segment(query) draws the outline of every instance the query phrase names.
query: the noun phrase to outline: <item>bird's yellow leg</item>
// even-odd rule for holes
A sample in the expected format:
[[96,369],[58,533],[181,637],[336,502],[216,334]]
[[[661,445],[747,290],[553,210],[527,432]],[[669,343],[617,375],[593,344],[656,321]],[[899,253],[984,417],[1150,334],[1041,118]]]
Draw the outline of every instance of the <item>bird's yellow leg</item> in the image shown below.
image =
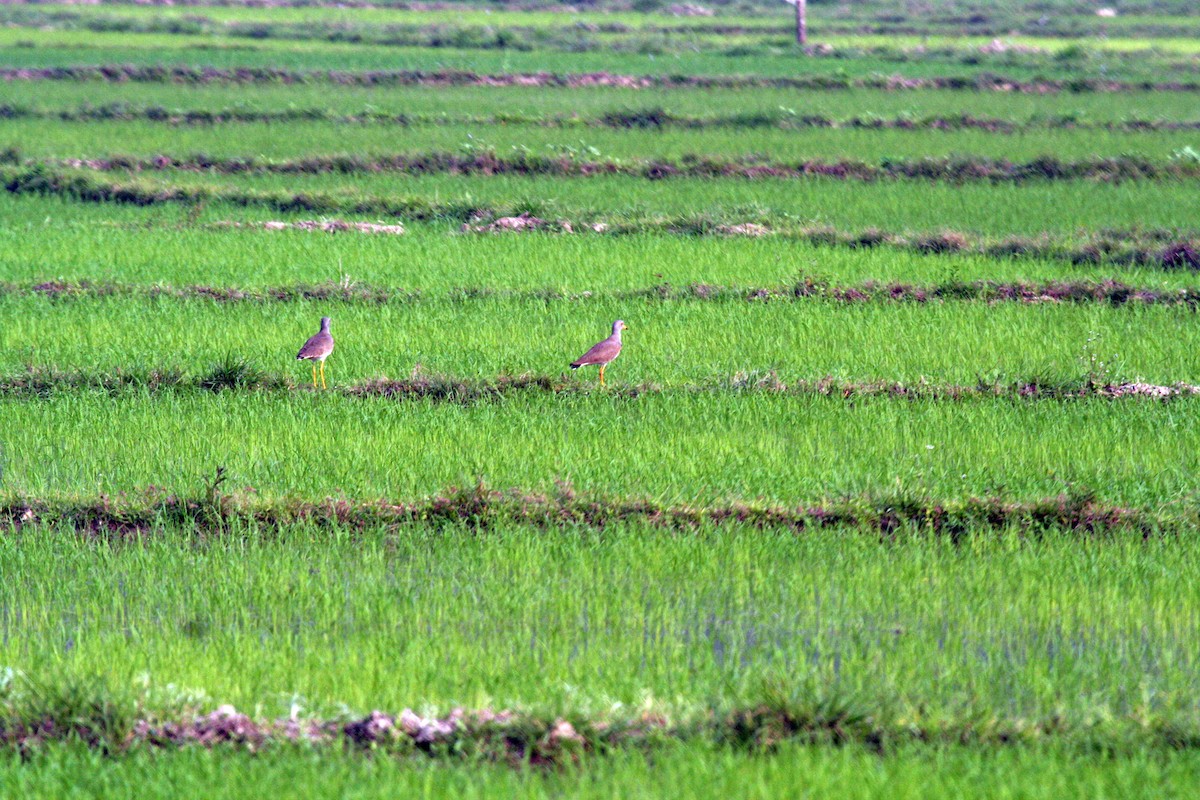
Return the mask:
[[601,365],[599,373],[599,381],[601,386],[605,386],[605,380],[604,375],[605,365]]
[[312,365],[313,374],[312,377],[312,383],[314,390],[317,386],[317,374],[316,365],[314,362]]
[[325,376],[324,361],[322,360],[320,369],[322,389],[326,389],[327,388]]

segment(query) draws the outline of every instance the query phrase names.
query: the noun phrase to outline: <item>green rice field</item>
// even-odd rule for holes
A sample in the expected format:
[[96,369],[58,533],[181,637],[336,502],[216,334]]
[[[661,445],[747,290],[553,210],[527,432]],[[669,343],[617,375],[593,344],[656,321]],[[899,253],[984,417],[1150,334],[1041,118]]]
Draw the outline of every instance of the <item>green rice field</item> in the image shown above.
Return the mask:
[[1064,129],[1001,135],[973,130],[939,132],[935,136],[924,130],[770,130],[758,132],[749,141],[744,130],[733,128],[671,131],[634,138],[625,132],[601,129],[564,130],[521,125],[454,124],[402,127],[297,121],[289,124],[298,138],[281,140],[275,123],[252,123],[198,127],[182,127],[143,122],[61,122],[48,132],[44,120],[12,121],[10,140],[24,157],[41,159],[201,153],[213,158],[236,158],[248,155],[274,160],[349,154],[365,156],[436,151],[468,153],[489,150],[497,153],[600,158],[621,162],[638,159],[679,159],[701,154],[712,157],[798,161],[808,159],[836,159],[849,152],[857,159],[874,163],[889,159],[942,157],[965,154],[997,159],[1030,160],[1051,154],[1063,159],[1138,155],[1161,163],[1196,143],[1200,132],[1194,129],[1142,132],[1096,131],[1086,135]]
[[[1131,0],[1100,16],[1090,4],[936,0],[919,12],[885,3],[809,4],[809,44],[794,43],[790,7],[751,0],[697,7],[605,0],[580,10],[554,4],[135,3],[0,6],[0,796],[117,797],[245,794],[459,797],[1185,797],[1200,775],[1200,539],[1200,227],[1194,209],[1200,178],[1200,15],[1183,0]],[[624,320],[619,360],[570,365]],[[335,345],[322,364],[295,356],[326,316]]]

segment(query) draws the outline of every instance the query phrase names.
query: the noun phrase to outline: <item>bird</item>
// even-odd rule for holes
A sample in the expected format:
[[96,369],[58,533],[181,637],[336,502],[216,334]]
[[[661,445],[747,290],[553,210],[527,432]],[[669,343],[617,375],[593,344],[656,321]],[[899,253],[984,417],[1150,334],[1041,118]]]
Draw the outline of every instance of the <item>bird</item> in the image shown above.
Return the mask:
[[621,331],[627,327],[623,320],[618,320],[613,323],[611,335],[593,346],[582,356],[570,365],[571,369],[577,369],[582,366],[593,365],[600,365],[599,382],[601,386],[605,386],[604,375],[605,367],[618,357],[622,348]]
[[[334,346],[334,340],[330,333],[330,317],[326,316],[321,318],[320,328],[319,332],[308,339],[297,354],[297,360],[312,360],[320,362],[320,370],[321,388],[326,389],[324,365],[325,359],[332,353]],[[317,388],[317,365],[313,364],[313,388]]]

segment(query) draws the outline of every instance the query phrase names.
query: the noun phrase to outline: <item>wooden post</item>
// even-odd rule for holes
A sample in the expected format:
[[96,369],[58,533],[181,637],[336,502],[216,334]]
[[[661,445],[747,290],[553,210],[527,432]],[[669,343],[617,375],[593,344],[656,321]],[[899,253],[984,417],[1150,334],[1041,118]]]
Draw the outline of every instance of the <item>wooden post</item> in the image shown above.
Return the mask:
[[803,45],[807,44],[806,13],[806,0],[794,0],[796,16],[796,40],[798,44]]

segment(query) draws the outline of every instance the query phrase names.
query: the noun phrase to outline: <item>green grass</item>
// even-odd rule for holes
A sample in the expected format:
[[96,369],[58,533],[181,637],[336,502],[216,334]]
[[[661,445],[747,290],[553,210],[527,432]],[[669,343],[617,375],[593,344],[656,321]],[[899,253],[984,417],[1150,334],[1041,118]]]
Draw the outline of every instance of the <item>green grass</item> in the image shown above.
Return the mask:
[[[675,16],[665,6],[651,6],[647,11],[634,11],[617,3],[600,2],[566,13],[552,3],[535,3],[517,8],[485,2],[456,2],[440,9],[412,9],[384,1],[354,11],[353,20],[372,24],[414,20],[429,24],[459,20],[471,24],[503,23],[508,20],[541,27],[580,20],[586,23],[611,23],[631,27],[667,25],[674,27],[701,27],[735,25],[768,27],[791,22],[790,11],[766,2],[753,2],[734,7],[718,2],[711,17]],[[984,18],[999,21],[1029,18],[1035,21],[1039,15],[1050,10],[1058,18],[1080,23],[1091,22],[1105,28],[1152,23],[1186,24],[1195,21],[1196,11],[1186,0],[1131,0],[1122,5],[1120,16],[1110,19],[1097,18],[1092,9],[1069,2],[1046,2],[1032,9],[1021,3],[1005,2],[989,8],[989,15],[969,0],[936,0],[929,5],[927,14],[908,23],[956,24],[952,18],[971,11]],[[266,18],[292,21],[346,21],[346,10],[333,6],[253,7],[207,6],[200,10],[186,7],[141,7],[124,3],[110,3],[99,9],[52,3],[39,5],[39,10],[91,16],[117,15],[134,18],[186,19],[199,15],[213,19],[237,21]],[[843,8],[813,10],[816,21],[860,22],[864,21],[897,22],[895,8],[886,2],[864,2]],[[958,26],[984,23],[958,20]]]
[[352,283],[445,294],[459,287],[604,293],[643,289],[664,283],[682,287],[692,283],[749,287],[792,285],[807,278],[841,284],[904,282],[925,286],[949,281],[1095,281],[1110,277],[1146,289],[1177,289],[1195,285],[1188,271],[1071,264],[1064,261],[1029,258],[1001,259],[970,255],[926,255],[884,248],[852,250],[820,247],[783,237],[692,237],[657,234],[636,234],[602,239],[554,235],[486,236],[448,236],[443,225],[410,225],[403,237],[246,229],[211,229],[203,226],[224,220],[311,219],[319,215],[207,204],[192,221],[189,208],[84,205],[55,198],[0,196],[0,273],[5,281],[31,286],[46,280],[107,281],[131,285],[202,285],[253,289],[309,283]]
[[26,686],[95,684],[121,702],[136,695],[147,712],[230,703],[258,717],[360,714],[372,709],[514,708],[598,718],[660,712],[681,721],[782,691],[800,704],[823,696],[861,710],[881,722],[905,721],[932,729],[976,718],[981,733],[991,724],[1059,715],[1067,728],[1171,722],[1196,724],[1196,653],[1177,644],[1197,636],[1197,619],[1177,588],[1198,578],[1196,545],[1188,540],[1087,541],[1064,533],[1021,544],[982,536],[958,546],[916,537],[888,545],[834,531],[795,537],[729,527],[678,535],[622,524],[599,533],[501,528],[478,534],[457,528],[355,534],[296,527],[267,539],[248,532],[197,542],[187,533],[164,530],[128,544],[78,538],[63,530],[35,529],[1,540],[0,663],[21,673],[7,689],[18,702]]
[[1137,83],[1192,79],[1187,53],[1165,57],[1150,54],[1135,58],[1117,56],[1059,63],[1049,56],[1036,59],[976,55],[962,60],[912,59],[899,63],[892,57],[868,53],[847,59],[805,57],[788,41],[786,31],[770,46],[727,52],[672,51],[660,42],[651,42],[649,53],[627,52],[612,53],[602,48],[588,52],[495,50],[440,47],[360,45],[309,40],[263,39],[151,33],[146,34],[0,28],[0,67],[19,68],[112,64],[143,65],[185,65],[230,68],[266,67],[299,70],[467,70],[491,73],[550,71],[568,73],[605,71],[639,75],[755,75],[767,77],[820,77],[852,81],[895,75],[917,78],[985,78],[999,74],[1017,80],[1123,80]]
[[251,754],[192,750],[168,754],[140,753],[131,758],[113,759],[77,748],[49,748],[29,761],[0,764],[0,790],[15,796],[130,797],[173,797],[186,792],[216,799],[275,793],[284,785],[292,798],[320,798],[347,794],[362,798],[427,797],[512,798],[650,798],[686,796],[718,799],[732,796],[765,800],[790,795],[930,800],[968,796],[994,796],[998,789],[1029,800],[1096,797],[1149,798],[1186,794],[1200,777],[1200,768],[1193,753],[1166,754],[1139,752],[1122,759],[1098,759],[1067,750],[919,750],[884,759],[856,748],[838,749],[786,747],[775,757],[747,755],[704,746],[671,747],[652,761],[637,755],[616,756],[564,771],[520,771],[488,766],[447,767],[381,758],[285,751]]
[[857,89],[824,92],[762,88],[747,91],[738,89],[578,87],[438,87],[436,92],[424,87],[386,87],[339,86],[334,93],[325,85],[190,85],[117,83],[100,86],[90,82],[52,81],[12,82],[5,85],[5,104],[48,111],[116,103],[161,107],[172,110],[250,109],[260,111],[313,108],[349,115],[372,109],[382,113],[457,117],[461,115],[542,117],[555,115],[597,117],[609,111],[660,107],[679,116],[708,117],[716,114],[757,113],[778,114],[781,108],[840,119],[863,115],[927,117],[966,114],[1023,122],[1066,115],[1093,122],[1119,121],[1127,118],[1189,120],[1198,119],[1194,97],[1189,93],[1140,91],[1125,93],[1035,94],[967,91],[892,91]]
[[[587,724],[660,716],[698,738],[586,755],[579,765],[544,771],[319,748],[88,752],[78,742],[0,753],[0,795],[152,796],[290,791],[299,796],[560,796],[1135,797],[1185,793],[1200,773],[1197,585],[1200,431],[1195,399],[970,397],[831,396],[738,388],[761,379],[901,382],[910,385],[1199,381],[1194,313],[1185,307],[1100,304],[706,299],[628,295],[657,285],[788,286],[807,279],[836,285],[1117,280],[1149,290],[1195,289],[1196,273],[1034,259],[820,247],[783,236],[457,234],[472,207],[619,223],[768,221],[780,226],[1041,239],[1077,249],[1105,237],[1155,255],[1171,239],[1197,235],[1194,181],[970,183],[367,175],[226,176],[167,171],[132,176],[142,184],[335,197],[287,212],[217,199],[136,207],[2,193],[0,207],[0,379],[67,374],[42,397],[10,387],[0,399],[0,495],[7,509],[77,507],[160,509],[159,525],[103,534],[26,521],[0,532],[0,737],[22,716],[99,698],[131,716],[185,717],[228,702],[262,720],[295,714],[343,721],[373,709],[511,708]],[[626,160],[687,155],[882,160],[963,154],[1019,160],[1141,154],[1160,162],[1198,142],[1196,132],[1125,133],[1057,127],[1065,116],[1093,125],[1139,119],[1196,122],[1194,92],[831,91],[579,88],[177,84],[12,80],[0,103],[45,114],[97,107],[409,114],[416,126],[307,122],[174,126],[162,123],[0,119],[0,145],[30,159],[162,154],[268,158],[520,147]],[[9,27],[0,29],[0,67],[135,64],[358,71],[407,69],[873,79],[881,75],[1195,81],[1195,41],[1173,40],[1200,20],[1173,0],[1127,4],[1111,23],[1056,5],[1036,14],[1007,2],[976,23],[949,20],[981,10],[941,0],[919,21],[896,22],[882,3],[813,7],[814,31],[877,31],[833,40],[845,57],[802,58],[786,40],[786,10],[714,18],[323,9],[70,7],[82,20],[187,18],[313,26],[349,21],[376,35],[392,22],[528,27],[534,52]],[[1128,507],[1147,525],[1098,531],[1006,527],[989,519],[951,539],[927,525],[784,529],[731,522],[672,530],[648,518],[523,526],[497,513],[482,528],[423,520],[371,528],[365,503],[427,501],[478,483],[629,509],[640,499],[698,509],[727,505],[903,509],[989,498],[1004,502]],[[720,720],[761,706],[801,710],[835,706],[897,735],[881,752],[790,744],[760,754],[717,743]],[[677,116],[984,117],[1031,125],[1025,132],[745,128],[613,130],[588,123],[609,112],[660,108]],[[383,375],[406,378],[418,363],[424,373],[478,382],[527,372],[566,384],[462,402],[350,395],[338,390]],[[365,198],[440,213],[397,237],[220,227],[217,222],[350,216]],[[170,296],[175,287],[284,288],[313,282],[399,289],[393,300],[221,302]],[[980,38],[944,39],[946,31],[1027,30],[1041,13],[1081,36],[1012,39],[1055,52],[979,54]],[[631,326],[606,391],[566,366],[620,317]],[[311,393],[294,354],[325,313],[333,317],[332,392]],[[220,466],[234,514],[191,528],[163,497],[202,498]],[[340,505],[361,510],[354,524],[255,526],[249,513]],[[579,36],[648,52],[562,52],[563,27],[584,19],[629,25],[630,31]],[[219,366],[245,364],[270,387],[206,392],[195,384]],[[45,280],[110,282],[126,292],[45,298],[30,287]],[[119,373],[132,385],[107,391],[68,381]],[[139,380],[160,369],[185,385],[156,389]],[[705,26],[731,21],[748,30],[718,37]],[[666,25],[700,29],[667,36],[645,28]],[[81,172],[97,182],[131,177]]]
[[[281,7],[209,6],[202,8],[106,4],[102,9],[44,3],[34,10],[14,9],[7,13],[15,22],[36,22],[51,16],[64,26],[127,21],[144,25],[161,21],[196,24],[256,23],[267,24],[326,23],[378,28],[390,26],[447,25],[555,29],[600,27],[586,32],[593,36],[612,36],[648,29],[698,30],[740,28],[757,33],[785,34],[792,19],[790,11],[772,6],[760,7],[752,15],[749,8],[720,8],[714,17],[693,17],[610,9],[577,9],[568,14],[557,11],[518,10],[497,4],[462,5],[447,9],[402,9],[371,8],[355,9],[352,15],[337,7]],[[1099,21],[1093,13],[1070,7],[1058,10],[1059,15],[1109,30],[1150,25],[1187,27],[1198,24],[1194,16],[1159,13],[1143,16],[1125,6],[1119,18]],[[824,37],[826,30],[842,30],[896,11],[884,3],[873,8],[857,6],[828,9],[814,8],[810,22],[812,34]],[[924,22],[931,27],[948,24],[944,18],[961,12],[957,9],[942,9],[920,20],[911,20],[910,24]],[[1061,47],[1064,36],[1023,36],[1018,41]],[[1019,8],[995,9],[998,17],[1016,12],[1037,20],[1039,12]],[[972,43],[987,43],[981,35],[969,38]],[[1119,45],[1110,41],[1097,44],[1104,47]]]
[[[541,216],[615,220],[681,215],[708,216],[730,221],[791,220],[807,225],[830,225],[842,229],[873,227],[894,231],[937,231],[947,229],[996,236],[1052,233],[1063,235],[1097,229],[1127,230],[1134,227],[1196,231],[1196,220],[1189,210],[1196,184],[1189,180],[1098,184],[1081,179],[1019,185],[949,184],[906,179],[865,184],[835,179],[742,179],[674,178],[660,182],[629,176],[595,176],[579,180],[564,180],[548,176],[495,176],[363,174],[265,175],[238,176],[165,171],[136,175],[138,182],[154,190],[172,187],[205,187],[215,191],[329,194],[335,204],[350,208],[371,198],[408,199],[467,207],[491,206],[506,209],[528,209]],[[128,178],[117,171],[104,179],[118,181]]]
[[[632,25],[606,16],[569,19],[560,14],[394,13],[368,11],[350,16],[328,9],[253,9],[249,14],[213,9],[176,16],[151,9],[130,11],[79,9],[49,11],[21,8],[8,10],[2,15],[9,28],[40,35],[52,31],[67,38],[84,32],[122,36],[124,42],[160,46],[166,36],[192,43],[207,41],[251,41],[261,45],[296,41],[309,48],[327,42],[354,42],[358,47],[407,45],[492,50],[590,52],[617,51],[653,55],[712,51],[724,57],[751,53],[777,57],[793,50],[788,16],[777,12],[772,22],[730,18],[711,22],[693,19],[680,24],[656,15],[623,15]],[[1105,73],[1121,75],[1154,75],[1150,60],[1158,61],[1164,52],[1185,56],[1197,52],[1191,36],[1198,26],[1186,18],[1141,25],[1127,20],[1114,32],[1091,16],[1068,28],[1022,24],[1024,36],[1013,37],[1023,52],[997,55],[979,51],[996,36],[1020,32],[1002,22],[979,26],[948,25],[928,16],[916,25],[827,21],[826,14],[812,15],[812,38],[861,56],[856,49],[884,47],[883,62],[943,62],[971,68],[983,61],[1027,74],[1076,77],[1082,69],[1100,66]],[[1094,49],[1079,54],[1081,41]],[[917,59],[897,48],[906,48],[920,55]],[[1175,68],[1186,74],[1187,64],[1174,64]],[[1119,58],[1132,51],[1135,58]]]
[[[86,23],[90,20],[141,21],[172,20],[186,22],[201,20],[216,22],[302,23],[307,22],[346,23],[367,26],[444,24],[453,22],[471,26],[495,24],[528,27],[552,27],[572,25],[576,22],[641,27],[668,25],[676,27],[700,27],[713,24],[714,19],[701,17],[679,17],[631,12],[577,13],[566,14],[549,11],[512,11],[503,6],[422,10],[418,9],[358,8],[349,16],[343,8],[314,6],[269,8],[243,6],[207,7],[145,7],[110,4],[101,9],[94,10],[51,4],[37,9],[41,14],[22,9],[20,13],[10,11],[10,16],[38,18],[52,12],[67,16],[61,21]],[[762,19],[722,15],[721,24],[764,24]]]
[[288,122],[288,136],[281,136],[279,123],[243,123],[198,127],[179,127],[150,122],[48,122],[44,120],[13,120],[0,127],[0,147],[16,147],[25,158],[93,158],[120,155],[148,157],[160,154],[184,156],[196,153],[223,158],[252,155],[256,158],[277,160],[343,154],[364,158],[376,155],[445,151],[463,154],[490,149],[502,157],[527,153],[548,158],[562,156],[586,160],[678,159],[690,155],[796,163],[811,159],[846,160],[876,163],[890,159],[959,156],[1028,160],[1052,154],[1061,160],[1137,155],[1163,162],[1185,147],[1200,147],[1200,131],[1111,132],[1107,131],[1035,130],[1020,134],[1000,135],[975,130],[930,132],[926,130],[758,130],[730,129],[639,131],[595,129],[564,129],[476,124],[405,127],[378,125],[349,125],[327,122]]
[[403,237],[204,227],[227,220],[312,219],[323,215],[208,203],[197,209],[173,205],[146,208],[111,204],[83,204],[63,199],[0,194],[0,275],[5,281],[28,284],[54,280],[255,288],[348,280],[379,286],[446,292],[457,287],[603,292],[642,289],[665,282],[679,287],[695,282],[746,287],[788,285],[808,278],[846,284],[870,281],[928,284],[978,280],[1043,282],[1113,279],[1148,289],[1177,289],[1195,285],[1190,272],[1108,265],[1074,265],[1062,260],[933,255],[883,248],[853,250],[821,247],[783,237],[694,237],[647,233],[602,238],[547,235],[497,236],[448,236],[445,224],[411,224]]
[[[873,281],[928,285],[948,281],[1093,281],[1112,278],[1146,289],[1180,289],[1195,284],[1190,272],[1072,264],[1054,260],[925,255],[882,248],[863,251],[820,247],[785,238],[726,238],[639,234],[601,239],[559,236],[448,236],[440,226],[411,225],[403,237],[285,231],[213,230],[185,226],[174,208],[162,212],[131,208],[88,207],[38,199],[18,208],[0,196],[0,208],[36,215],[36,220],[0,228],[0,267],[6,280],[29,286],[48,280],[109,281],[130,285],[201,285],[252,289],[310,283],[348,283],[408,289],[443,295],[460,288],[604,293],[639,290],[665,283],[679,287],[698,282],[721,286],[762,287],[790,286],[807,278],[849,284]],[[213,205],[204,212],[209,219],[312,218],[312,214],[282,214]]]
[[1187,307],[1032,304],[937,303],[931,304],[839,303],[814,298],[788,302],[630,300],[606,297],[546,301],[534,298],[437,299],[384,305],[330,302],[223,304],[215,301],[117,297],[56,300],[43,297],[11,296],[0,299],[0,311],[8,321],[0,332],[0,370],[12,374],[28,364],[101,371],[178,367],[200,375],[229,353],[248,358],[270,371],[302,373],[293,356],[323,315],[331,316],[339,350],[328,363],[342,385],[386,374],[401,378],[418,362],[433,372],[473,378],[529,372],[558,375],[620,317],[628,323],[627,351],[611,371],[623,381],[675,387],[726,379],[738,372],[776,370],[785,382],[801,378],[974,384],[980,379],[1005,382],[1033,378],[1054,382],[1078,381],[1087,374],[1094,354],[1109,378],[1167,383],[1199,380],[1194,356],[1198,338]]
[[[1040,499],[1081,485],[1096,491],[1102,502],[1131,504],[1185,518],[1194,504],[1200,433],[1192,404],[1132,400],[1020,401],[1007,399],[943,402],[721,392],[664,392],[631,399],[604,392],[562,395],[532,393],[471,405],[269,392],[206,392],[195,390],[161,393],[63,392],[45,400],[1,400],[5,426],[3,491],[32,497],[85,498],[159,485],[189,492],[218,466],[227,466],[235,486],[253,486],[262,498],[420,499],[451,484],[472,485],[481,477],[496,486],[552,491],[558,478],[599,494],[699,504],[760,498],[768,502],[811,502],[864,495],[955,500],[991,495],[1018,500]],[[610,370],[610,380],[622,378],[620,362]],[[335,355],[331,365],[335,384],[340,378]],[[297,378],[308,379],[308,369],[296,366]]]

